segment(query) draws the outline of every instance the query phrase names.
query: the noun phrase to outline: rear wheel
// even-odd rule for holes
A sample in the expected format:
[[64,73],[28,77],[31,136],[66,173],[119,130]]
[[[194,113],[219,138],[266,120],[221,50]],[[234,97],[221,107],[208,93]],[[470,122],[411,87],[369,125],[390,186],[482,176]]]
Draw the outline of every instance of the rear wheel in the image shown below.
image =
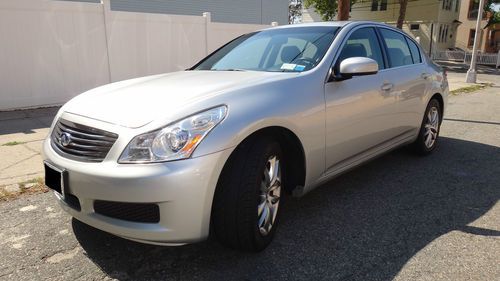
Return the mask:
[[422,155],[426,155],[432,152],[435,148],[439,137],[440,125],[442,120],[440,104],[437,99],[432,99],[429,103],[426,109],[425,114],[421,126],[418,138],[413,144],[413,146],[416,152]]
[[281,149],[277,142],[269,138],[259,138],[247,141],[237,148],[224,168],[216,190],[212,215],[212,227],[217,240],[223,244],[235,249],[251,251],[261,251],[272,241],[278,222],[284,174]]

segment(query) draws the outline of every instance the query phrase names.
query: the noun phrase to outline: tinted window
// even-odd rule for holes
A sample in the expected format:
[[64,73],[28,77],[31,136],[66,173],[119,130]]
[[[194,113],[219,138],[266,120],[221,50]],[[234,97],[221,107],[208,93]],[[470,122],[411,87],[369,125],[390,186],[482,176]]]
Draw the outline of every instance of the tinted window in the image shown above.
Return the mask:
[[413,63],[421,63],[422,61],[419,49],[417,45],[412,41],[409,39],[407,39],[407,40],[410,50],[413,61]]
[[362,28],[353,32],[348,39],[341,52],[338,61],[338,63],[347,58],[354,57],[366,57],[370,58],[374,60],[378,63],[380,69],[384,69],[384,63],[382,54],[378,39],[375,32],[374,28]]
[[412,57],[407,43],[405,37],[401,34],[397,32],[388,29],[382,28],[380,30],[385,42],[386,46],[387,46],[388,56],[390,67],[395,67],[414,64],[413,63]]
[[314,68],[321,60],[328,49],[338,29],[337,27],[296,27],[290,28],[271,29],[244,35],[234,40],[212,54],[197,65],[191,69],[196,70],[215,70],[213,71],[236,70],[271,71],[302,71]]

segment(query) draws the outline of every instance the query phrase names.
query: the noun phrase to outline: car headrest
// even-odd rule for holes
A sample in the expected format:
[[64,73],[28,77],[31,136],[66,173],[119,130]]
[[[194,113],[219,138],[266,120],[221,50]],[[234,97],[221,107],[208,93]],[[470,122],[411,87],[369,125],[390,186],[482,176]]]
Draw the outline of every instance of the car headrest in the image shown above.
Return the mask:
[[286,46],[282,48],[280,56],[281,57],[281,61],[287,63],[291,62],[296,56],[300,54],[301,51],[300,50],[297,46]]
[[359,43],[355,43],[353,44],[347,44],[344,48],[341,54],[341,60],[352,57],[367,57],[367,53],[366,49],[363,44]]

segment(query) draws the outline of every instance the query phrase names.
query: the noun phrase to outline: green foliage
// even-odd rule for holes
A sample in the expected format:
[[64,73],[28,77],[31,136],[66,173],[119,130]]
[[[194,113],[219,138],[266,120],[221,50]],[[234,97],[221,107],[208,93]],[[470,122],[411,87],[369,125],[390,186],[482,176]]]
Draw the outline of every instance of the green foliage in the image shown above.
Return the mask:
[[8,142],[1,145],[3,146],[13,146],[21,144],[24,144],[25,142],[11,141],[12,142]]
[[[337,13],[338,4],[338,0],[304,0],[304,4],[305,8],[314,7],[315,11],[321,16],[323,21],[332,21],[334,20]],[[350,3],[351,6],[357,1],[355,0],[351,0]]]
[[302,0],[290,0],[289,7],[289,24],[299,23],[302,15]]
[[483,28],[486,28],[494,24],[500,23],[500,11],[495,11],[494,6],[500,4],[500,0],[487,0],[485,5],[484,10],[485,12],[489,12],[492,14],[491,15],[488,19],[488,21],[485,27]]

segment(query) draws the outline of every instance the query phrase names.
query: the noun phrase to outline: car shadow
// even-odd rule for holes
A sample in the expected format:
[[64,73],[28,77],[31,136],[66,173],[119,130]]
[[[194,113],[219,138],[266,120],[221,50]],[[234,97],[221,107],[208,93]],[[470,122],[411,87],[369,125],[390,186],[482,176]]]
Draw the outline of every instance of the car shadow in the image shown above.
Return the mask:
[[210,279],[231,280],[235,279],[256,280],[282,279],[375,280],[389,280],[395,277],[405,264],[422,249],[438,237],[455,230],[477,235],[500,236],[498,231],[479,228],[468,225],[489,211],[500,197],[498,185],[500,181],[500,148],[479,143],[450,138],[441,138],[438,149],[429,157],[416,157],[404,148],[397,150],[337,178],[299,199],[289,198],[283,206],[280,227],[272,244],[262,253],[243,253],[227,249],[212,241],[179,247],[163,247],[140,244],[116,237],[73,220],[73,227],[76,237],[90,259],[111,277],[120,280]]

